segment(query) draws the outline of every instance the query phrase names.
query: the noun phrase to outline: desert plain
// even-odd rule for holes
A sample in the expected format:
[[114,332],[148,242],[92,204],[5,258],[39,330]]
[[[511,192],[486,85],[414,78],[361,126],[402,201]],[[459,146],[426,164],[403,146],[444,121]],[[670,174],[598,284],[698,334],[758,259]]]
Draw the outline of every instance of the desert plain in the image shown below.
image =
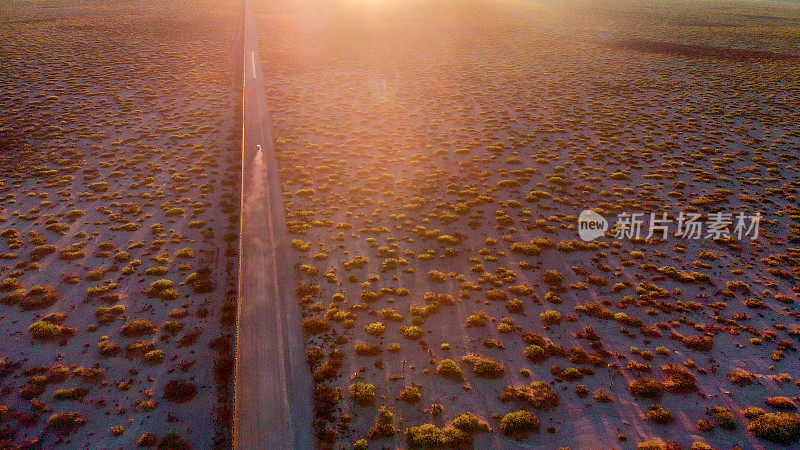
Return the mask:
[[[253,0],[278,177],[268,182],[281,192],[291,255],[279,263],[293,268],[294,298],[302,313],[292,334],[301,336],[313,395],[302,407],[314,410],[313,441],[318,448],[632,448],[645,449],[778,448],[797,446],[800,439],[800,341],[800,6],[791,2],[432,0]],[[171,0],[153,2],[39,1],[8,0],[0,4],[0,246],[0,438],[5,446],[84,448],[230,448],[236,339],[242,118],[241,1]],[[720,214],[761,216],[757,235],[736,236],[732,222],[724,235],[688,238],[675,233],[680,214],[697,214],[707,224]],[[614,223],[621,214],[641,213],[645,221],[642,236],[617,236],[613,227],[594,241],[580,238],[578,216],[589,208]],[[669,219],[671,232],[647,236],[650,213]]]

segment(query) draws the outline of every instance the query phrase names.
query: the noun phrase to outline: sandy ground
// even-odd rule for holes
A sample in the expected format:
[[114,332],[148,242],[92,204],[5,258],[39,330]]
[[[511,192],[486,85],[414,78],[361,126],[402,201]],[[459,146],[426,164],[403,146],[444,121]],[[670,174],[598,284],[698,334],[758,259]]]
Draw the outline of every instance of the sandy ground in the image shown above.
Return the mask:
[[[0,306],[0,415],[0,445],[38,444],[45,448],[132,448],[145,435],[144,444],[189,445],[199,448],[230,446],[233,390],[232,377],[237,274],[240,107],[235,46],[240,32],[235,2],[127,2],[123,3],[10,1],[0,6],[0,217],[3,291]],[[171,280],[176,291],[148,291],[156,280]],[[35,338],[28,328],[39,320],[52,334]],[[147,321],[142,329],[127,325],[139,319]]]
[[[797,43],[797,9],[792,6],[682,7],[671,11],[643,1],[622,9],[604,3],[319,1],[261,1],[255,6],[289,230],[296,250],[293,261],[304,318],[309,364],[317,383],[317,430],[321,445],[346,446],[368,437],[381,405],[392,410],[396,434],[368,439],[370,447],[410,445],[403,432],[426,422],[444,427],[460,414],[471,411],[489,422],[492,433],[473,433],[474,445],[496,448],[635,448],[638,444],[759,448],[777,445],[752,435],[742,409],[753,406],[776,412],[766,399],[779,396],[797,402],[797,297],[798,293],[797,206],[798,99],[800,94],[796,61],[756,56],[747,49],[792,53]],[[620,212],[761,211],[765,218],[758,241],[619,240],[607,237],[586,248],[578,246],[577,215],[590,206],[612,219]],[[685,393],[667,391],[659,399],[634,398],[629,381],[652,377],[663,390],[671,363],[680,367],[694,383]],[[542,408],[522,400],[500,401],[506,386],[522,387],[543,380],[558,395],[558,406]],[[541,422],[540,431],[515,440],[501,433],[501,418],[517,409],[533,412]],[[642,51],[613,44],[622,39],[688,43],[706,46],[702,58],[662,45]],[[486,380],[463,358],[473,352],[502,363],[503,376]],[[463,383],[437,376],[437,367],[444,358],[456,361],[466,375]],[[543,362],[525,357],[526,347],[545,340],[551,349]],[[371,384],[376,397],[359,403],[350,390],[357,383]],[[668,424],[659,424],[646,413],[656,403],[672,413]],[[738,368],[752,373],[752,384],[736,385],[728,378]],[[539,254],[522,255],[513,244],[538,242]],[[745,51],[739,61],[719,56],[731,44]],[[551,310],[561,313],[560,324],[545,324],[539,314]],[[549,283],[544,272],[556,270],[563,280]],[[482,311],[487,319],[484,326],[468,326]],[[611,403],[596,401],[595,394],[606,392]],[[702,272],[693,282],[679,272]],[[730,412],[734,429],[720,427]],[[716,428],[701,432],[701,418]],[[420,395],[399,396],[415,386]]]

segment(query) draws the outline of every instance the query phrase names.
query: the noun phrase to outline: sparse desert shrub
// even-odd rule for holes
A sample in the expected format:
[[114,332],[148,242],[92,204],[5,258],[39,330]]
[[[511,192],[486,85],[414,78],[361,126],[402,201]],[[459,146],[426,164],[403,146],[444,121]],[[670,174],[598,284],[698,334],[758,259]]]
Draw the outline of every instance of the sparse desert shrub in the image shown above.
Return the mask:
[[114,261],[122,262],[130,260],[130,256],[131,257],[129,253],[125,251],[120,251],[113,256]]
[[153,323],[145,319],[135,319],[125,324],[121,329],[121,334],[126,337],[133,338],[154,334],[158,331],[158,327]]
[[681,446],[672,441],[665,441],[659,439],[655,440],[648,440],[637,443],[637,450],[681,450]]
[[672,413],[668,410],[662,406],[657,404],[652,404],[646,414],[647,419],[653,422],[661,425],[665,425],[673,421],[674,417]]
[[540,318],[543,323],[547,325],[554,325],[559,324],[562,318],[561,314],[557,311],[553,310],[548,310],[540,314]]
[[610,392],[603,390],[597,390],[594,394],[594,398],[597,402],[602,403],[612,403],[614,400],[613,396]]
[[501,420],[500,429],[502,433],[515,439],[524,439],[532,432],[539,432],[540,428],[540,423],[539,418],[527,411],[522,410],[506,414]]
[[480,432],[484,431],[487,432],[492,430],[489,423],[480,417],[472,413],[463,413],[453,420],[450,425],[453,427],[468,433]]
[[747,428],[755,435],[760,438],[785,445],[800,440],[800,414],[796,413],[783,413],[769,413],[761,415],[750,423]]
[[636,327],[642,327],[644,323],[642,319],[635,317],[629,316],[628,314],[621,312],[615,313],[613,317],[615,321],[622,323],[629,326]]
[[386,329],[386,325],[381,322],[376,322],[368,325],[364,328],[367,333],[374,336],[382,336]]
[[507,386],[499,399],[504,402],[511,401],[520,401],[533,408],[538,409],[548,409],[557,406],[559,401],[559,397],[547,383],[539,381],[535,381],[527,386]]
[[739,386],[743,386],[752,384],[755,378],[754,375],[750,372],[742,369],[736,368],[729,375],[729,381],[734,384]]
[[362,356],[375,356],[380,355],[381,351],[380,347],[372,345],[362,342],[357,342],[354,346],[354,350],[357,355]]
[[784,411],[789,410],[793,410],[797,409],[797,405],[791,399],[787,397],[776,396],[774,397],[770,397],[766,399],[766,403],[771,406],[779,410],[783,410]]
[[182,258],[189,259],[194,258],[194,251],[190,248],[186,247],[177,251],[175,255],[178,258]]
[[152,433],[145,433],[139,437],[139,441],[135,444],[141,447],[154,447],[158,445],[158,436]]
[[630,381],[629,384],[629,390],[634,397],[654,399],[660,399],[664,392],[664,388],[661,382],[651,378],[643,378]]
[[143,357],[144,361],[149,364],[159,364],[165,357],[165,353],[159,349],[155,349],[157,350],[152,350],[146,353]]
[[481,327],[487,325],[489,320],[489,316],[483,311],[479,311],[467,317],[467,327]]
[[451,359],[445,359],[440,361],[437,367],[436,371],[438,375],[444,378],[456,381],[464,381],[464,375],[462,370],[458,364]]
[[110,307],[99,306],[95,312],[95,316],[100,324],[109,324],[113,322],[116,318],[118,316],[124,313],[127,308],[123,305],[117,305]]
[[315,335],[324,333],[330,330],[330,323],[326,319],[317,317],[307,317],[303,319],[302,327],[305,334],[310,335]]
[[470,444],[472,440],[470,435],[454,427],[450,427],[440,428],[432,424],[423,424],[423,425],[408,428],[405,432],[406,443],[411,448],[459,448]]
[[33,339],[45,341],[54,341],[69,337],[77,333],[77,329],[71,327],[67,327],[55,324],[45,321],[36,321],[29,328],[29,332]]
[[716,426],[716,424],[706,419],[699,419],[696,424],[698,431],[703,432],[707,432],[713,430]]
[[713,339],[708,336],[690,336],[686,337],[682,337],[681,341],[682,341],[685,346],[691,349],[699,351],[708,351],[712,349],[713,343]]
[[149,296],[166,300],[175,300],[179,295],[176,289],[174,288],[175,284],[172,280],[166,279],[161,279],[152,283],[146,292]]
[[208,293],[214,291],[214,284],[211,277],[210,270],[204,269],[193,273],[188,276],[185,281],[196,293]]
[[375,386],[369,383],[358,382],[360,383],[351,384],[349,388],[350,393],[355,403],[364,406],[373,406],[377,398]]
[[398,397],[398,400],[400,400],[410,404],[414,404],[420,401],[422,397],[419,387],[412,385],[410,385],[405,387]]
[[14,291],[22,288],[23,284],[18,279],[9,277],[4,279],[0,285],[0,291],[5,292]]
[[72,388],[55,390],[54,394],[54,398],[61,400],[67,399],[68,400],[82,400],[88,393],[88,389],[84,387],[74,387]]
[[524,354],[530,361],[538,363],[544,361],[548,356],[545,350],[541,347],[537,345],[530,345],[525,349]]
[[37,261],[43,258],[48,255],[55,253],[57,249],[55,245],[48,244],[44,244],[35,247],[31,252],[30,255],[31,260]]
[[191,444],[177,433],[168,433],[159,440],[158,445],[159,450],[160,449],[187,450],[191,450],[192,448]]
[[63,432],[70,432],[84,425],[89,421],[77,412],[63,412],[51,415],[48,421],[48,427]]
[[513,299],[506,304],[506,309],[511,313],[515,314],[519,314],[523,312],[524,310],[524,304],[521,300],[517,299]]
[[508,294],[504,291],[497,289],[488,290],[486,295],[489,300],[496,301],[505,301],[509,299]]
[[170,217],[179,216],[183,216],[185,212],[185,210],[181,208],[170,208],[165,211],[165,216]]
[[683,366],[675,364],[669,364],[662,366],[662,370],[667,376],[663,383],[664,389],[671,392],[684,393],[692,391],[696,389],[696,377],[688,369]]
[[[379,410],[369,434],[369,439],[378,439],[393,436],[400,431],[393,425],[394,415],[388,407],[382,406]],[[368,448],[365,444],[364,449]]]
[[444,273],[440,271],[436,270],[432,270],[428,272],[428,276],[429,280],[440,283],[445,283],[447,280],[447,275]]
[[472,365],[473,373],[479,377],[490,379],[502,378],[505,373],[505,367],[501,362],[488,357],[472,353],[469,353],[462,358],[463,361]]
[[112,357],[118,355],[121,351],[119,346],[116,344],[107,340],[102,340],[98,345],[98,350],[100,355],[104,357]]
[[715,416],[717,423],[721,428],[725,429],[732,430],[737,428],[737,424],[733,413],[730,409],[723,407],[718,406],[711,409]]
[[562,283],[564,279],[563,275],[559,271],[555,270],[546,270],[543,274],[542,278],[544,282],[550,285],[558,285]]
[[71,210],[65,213],[65,216],[69,219],[75,220],[76,219],[82,217],[85,213],[86,212],[80,209],[74,209],[76,210]]
[[541,248],[531,242],[532,243],[515,243],[510,246],[510,250],[512,253],[525,255],[528,256],[538,256],[541,252]]
[[162,266],[155,266],[149,268],[145,270],[145,274],[149,276],[162,276],[166,275],[169,271],[170,270],[166,267]]
[[34,310],[46,308],[51,306],[62,298],[55,287],[38,285],[31,288],[19,302],[23,310]]
[[562,370],[557,374],[557,379],[561,381],[576,381],[582,379],[584,375],[581,371],[574,367],[570,367]]
[[753,420],[759,416],[767,413],[767,411],[762,408],[758,407],[749,407],[741,410],[741,414],[748,419]]
[[402,327],[401,332],[406,339],[413,340],[418,340],[424,334],[421,328],[417,326],[411,326],[409,327]]
[[183,330],[184,326],[182,322],[172,320],[164,323],[162,329],[167,332],[172,334],[176,334]]
[[298,239],[293,239],[291,244],[292,248],[299,251],[306,252],[310,251],[311,244],[302,240]]
[[191,401],[195,396],[197,392],[196,386],[192,383],[181,380],[170,380],[165,386],[163,396],[165,400],[176,403],[185,403]]

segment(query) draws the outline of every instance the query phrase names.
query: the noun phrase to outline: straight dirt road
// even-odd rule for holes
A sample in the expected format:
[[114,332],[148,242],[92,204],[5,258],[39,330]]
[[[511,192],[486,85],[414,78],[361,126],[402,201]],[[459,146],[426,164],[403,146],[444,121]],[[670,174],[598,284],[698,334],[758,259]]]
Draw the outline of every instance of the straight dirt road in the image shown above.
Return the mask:
[[251,0],[246,0],[244,16],[244,55],[242,189],[239,302],[238,307],[234,434],[234,447],[238,449],[253,449],[314,448],[312,427],[313,415],[311,381],[305,362],[301,332],[299,306],[295,293],[283,203],[278,175],[256,29]]

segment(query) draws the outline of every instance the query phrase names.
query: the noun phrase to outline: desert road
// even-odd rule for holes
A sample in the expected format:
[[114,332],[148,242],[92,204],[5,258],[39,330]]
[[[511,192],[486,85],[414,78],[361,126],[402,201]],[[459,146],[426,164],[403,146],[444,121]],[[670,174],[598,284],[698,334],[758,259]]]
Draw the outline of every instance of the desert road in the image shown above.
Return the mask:
[[277,170],[263,74],[259,54],[255,21],[251,0],[246,0],[244,13],[242,194],[239,290],[235,384],[234,447],[240,449],[314,448],[312,428],[313,418],[311,382],[305,363],[300,323],[300,313],[293,282],[293,269],[290,263],[288,241],[284,210]]

